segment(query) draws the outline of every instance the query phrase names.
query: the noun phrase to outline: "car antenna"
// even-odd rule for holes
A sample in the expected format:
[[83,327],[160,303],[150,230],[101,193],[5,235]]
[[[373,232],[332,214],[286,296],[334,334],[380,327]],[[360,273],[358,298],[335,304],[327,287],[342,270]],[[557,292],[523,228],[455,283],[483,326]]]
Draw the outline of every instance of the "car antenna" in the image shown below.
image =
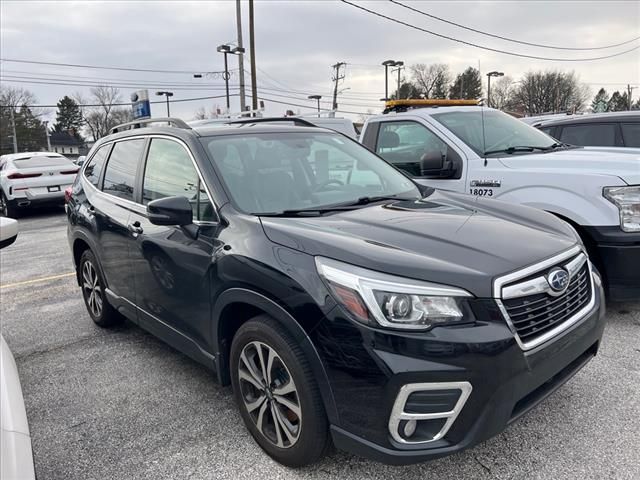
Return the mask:
[[481,105],[481,113],[482,133],[483,143],[484,163],[484,167],[486,167],[488,163],[488,161],[486,153],[486,138],[485,133],[484,112],[484,105]]

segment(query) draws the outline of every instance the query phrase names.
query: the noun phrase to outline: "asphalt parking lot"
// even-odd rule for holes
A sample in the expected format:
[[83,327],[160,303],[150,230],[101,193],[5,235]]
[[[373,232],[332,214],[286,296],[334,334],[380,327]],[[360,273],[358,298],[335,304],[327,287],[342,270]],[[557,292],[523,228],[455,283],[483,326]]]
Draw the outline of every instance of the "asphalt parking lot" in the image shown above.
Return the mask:
[[20,220],[20,233],[17,242],[0,253],[0,313],[2,332],[18,364],[31,432],[38,479],[148,479],[262,478],[267,479],[312,478],[379,479],[465,479],[488,478],[515,479],[640,478],[640,303],[610,304],[604,340],[599,355],[561,389],[502,434],[471,450],[433,462],[405,467],[390,467],[338,452],[312,467],[294,471],[276,464],[259,449],[245,429],[236,410],[229,388],[219,387],[209,371],[130,323],[111,331],[94,326],[86,311],[72,273],[73,268],[66,238],[66,218],[61,209],[34,213]]

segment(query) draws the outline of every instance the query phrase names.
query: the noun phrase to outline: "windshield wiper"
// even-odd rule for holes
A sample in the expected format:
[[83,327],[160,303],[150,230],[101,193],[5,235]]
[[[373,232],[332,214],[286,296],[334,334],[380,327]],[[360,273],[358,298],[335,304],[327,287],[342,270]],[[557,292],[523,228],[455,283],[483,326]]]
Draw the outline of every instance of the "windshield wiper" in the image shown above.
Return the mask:
[[484,152],[484,155],[488,155],[498,153],[504,153],[511,154],[519,152],[532,152],[535,150],[543,151],[547,151],[553,148],[553,145],[548,147],[532,146],[514,146],[503,149],[491,150]]
[[362,205],[366,205],[375,202],[387,200],[394,200],[405,201],[414,199],[405,198],[392,195],[390,196],[375,196],[359,197],[356,201],[344,203],[323,207],[312,207],[304,209],[289,209],[278,212],[255,213],[252,215],[261,216],[276,217],[299,216],[318,216],[329,212],[353,210],[353,208]]
[[400,200],[398,201],[415,200],[410,198],[403,198],[396,195],[391,195],[387,196],[367,196],[358,198],[356,201],[342,205],[345,206],[351,206],[364,205],[375,202],[387,200]]

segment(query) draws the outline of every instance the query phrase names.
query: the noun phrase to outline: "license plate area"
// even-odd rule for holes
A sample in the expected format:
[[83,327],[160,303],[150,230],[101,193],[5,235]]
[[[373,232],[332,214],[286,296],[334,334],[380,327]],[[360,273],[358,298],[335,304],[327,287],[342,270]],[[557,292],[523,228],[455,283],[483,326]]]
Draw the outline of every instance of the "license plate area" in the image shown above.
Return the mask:
[[51,186],[47,187],[48,191],[49,192],[60,192],[60,186]]

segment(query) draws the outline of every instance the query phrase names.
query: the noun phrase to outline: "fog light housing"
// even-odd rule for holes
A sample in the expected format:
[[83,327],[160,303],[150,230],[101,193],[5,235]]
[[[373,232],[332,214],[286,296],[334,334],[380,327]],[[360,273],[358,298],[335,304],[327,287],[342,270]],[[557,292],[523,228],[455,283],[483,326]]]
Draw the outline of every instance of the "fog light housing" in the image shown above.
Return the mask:
[[411,445],[427,443],[437,441],[445,436],[455,421],[470,395],[472,390],[470,382],[445,382],[408,384],[401,387],[393,406],[389,419],[388,427],[392,438],[398,443]]

